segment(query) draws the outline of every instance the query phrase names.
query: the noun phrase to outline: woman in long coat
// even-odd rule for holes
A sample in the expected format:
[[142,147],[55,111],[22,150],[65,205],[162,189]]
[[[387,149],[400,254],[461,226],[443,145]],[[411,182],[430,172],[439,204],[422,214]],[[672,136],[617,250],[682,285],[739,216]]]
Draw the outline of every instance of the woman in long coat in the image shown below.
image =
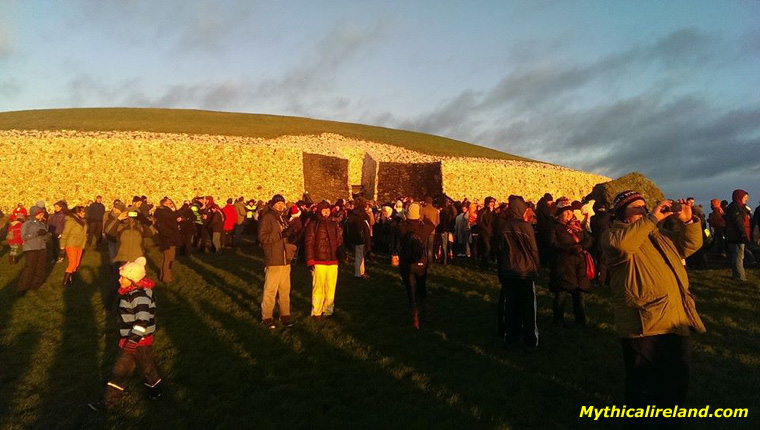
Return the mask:
[[575,320],[576,324],[585,325],[585,315],[582,292],[590,292],[590,281],[587,274],[586,252],[593,242],[591,235],[582,228],[579,221],[574,216],[571,203],[566,198],[562,198],[557,201],[556,220],[550,235],[550,244],[554,257],[551,267],[550,289],[554,294],[553,320],[556,325],[563,325],[564,319],[564,310],[568,295],[572,297]]

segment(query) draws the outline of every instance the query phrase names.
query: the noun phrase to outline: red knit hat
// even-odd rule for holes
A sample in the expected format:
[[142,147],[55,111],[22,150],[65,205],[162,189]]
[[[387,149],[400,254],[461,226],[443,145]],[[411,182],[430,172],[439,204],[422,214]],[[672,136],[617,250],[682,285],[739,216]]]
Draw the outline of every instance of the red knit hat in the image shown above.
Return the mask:
[[295,215],[301,212],[298,206],[297,205],[293,205],[290,209],[290,213],[291,215]]

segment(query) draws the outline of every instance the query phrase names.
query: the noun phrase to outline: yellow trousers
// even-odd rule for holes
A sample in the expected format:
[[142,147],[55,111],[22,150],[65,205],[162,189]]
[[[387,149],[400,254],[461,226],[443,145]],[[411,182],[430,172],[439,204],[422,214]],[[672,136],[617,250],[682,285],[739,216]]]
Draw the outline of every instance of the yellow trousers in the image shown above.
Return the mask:
[[312,316],[327,315],[332,315],[334,310],[334,300],[338,274],[338,265],[324,265],[316,264],[314,267],[312,283],[313,287],[312,292]]

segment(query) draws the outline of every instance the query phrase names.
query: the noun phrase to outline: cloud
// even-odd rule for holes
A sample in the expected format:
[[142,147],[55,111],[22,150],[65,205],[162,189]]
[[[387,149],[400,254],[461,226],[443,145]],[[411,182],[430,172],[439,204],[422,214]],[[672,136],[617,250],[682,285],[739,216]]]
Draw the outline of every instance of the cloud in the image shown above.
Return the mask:
[[0,22],[0,60],[1,60],[10,56],[12,51],[13,45],[10,30],[4,25]]
[[[760,102],[748,99],[746,105],[726,112],[698,86],[704,73],[720,68],[746,46],[737,46],[692,29],[679,29],[649,44],[637,45],[585,63],[561,61],[557,58],[535,58],[534,62],[528,61],[506,75],[491,88],[479,94],[466,88],[458,96],[442,101],[438,107],[411,120],[396,119],[392,126],[437,134],[485,145],[516,154],[613,176],[639,170],[668,188],[687,183],[693,178],[714,178],[739,177],[759,169],[760,161],[756,151],[760,146]],[[394,116],[376,115],[385,121],[394,121]]]

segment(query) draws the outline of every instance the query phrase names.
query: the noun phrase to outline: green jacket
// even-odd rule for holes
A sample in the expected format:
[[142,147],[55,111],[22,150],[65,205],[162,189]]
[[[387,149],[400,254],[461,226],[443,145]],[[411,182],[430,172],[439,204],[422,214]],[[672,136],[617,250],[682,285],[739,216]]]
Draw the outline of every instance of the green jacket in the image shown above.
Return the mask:
[[85,248],[87,237],[87,231],[85,221],[81,219],[81,223],[74,219],[75,215],[66,216],[63,232],[61,234],[59,247],[62,249],[68,247]]
[[[617,330],[620,337],[627,338],[672,333],[688,337],[690,327],[699,332],[704,332],[705,328],[696,310],[694,299],[689,289],[689,279],[682,260],[697,251],[702,245],[702,234],[699,220],[685,226],[685,234],[679,239],[670,231],[659,228],[650,217],[645,217],[629,225],[618,220],[602,236],[602,247],[608,266]],[[679,248],[684,250],[683,254],[679,253]]]
[[133,261],[139,257],[144,256],[143,237],[150,237],[152,233],[149,221],[141,221],[142,218],[137,218],[128,218],[120,221],[116,218],[111,219],[106,226],[106,231],[117,239],[117,251],[112,262],[126,262]]

